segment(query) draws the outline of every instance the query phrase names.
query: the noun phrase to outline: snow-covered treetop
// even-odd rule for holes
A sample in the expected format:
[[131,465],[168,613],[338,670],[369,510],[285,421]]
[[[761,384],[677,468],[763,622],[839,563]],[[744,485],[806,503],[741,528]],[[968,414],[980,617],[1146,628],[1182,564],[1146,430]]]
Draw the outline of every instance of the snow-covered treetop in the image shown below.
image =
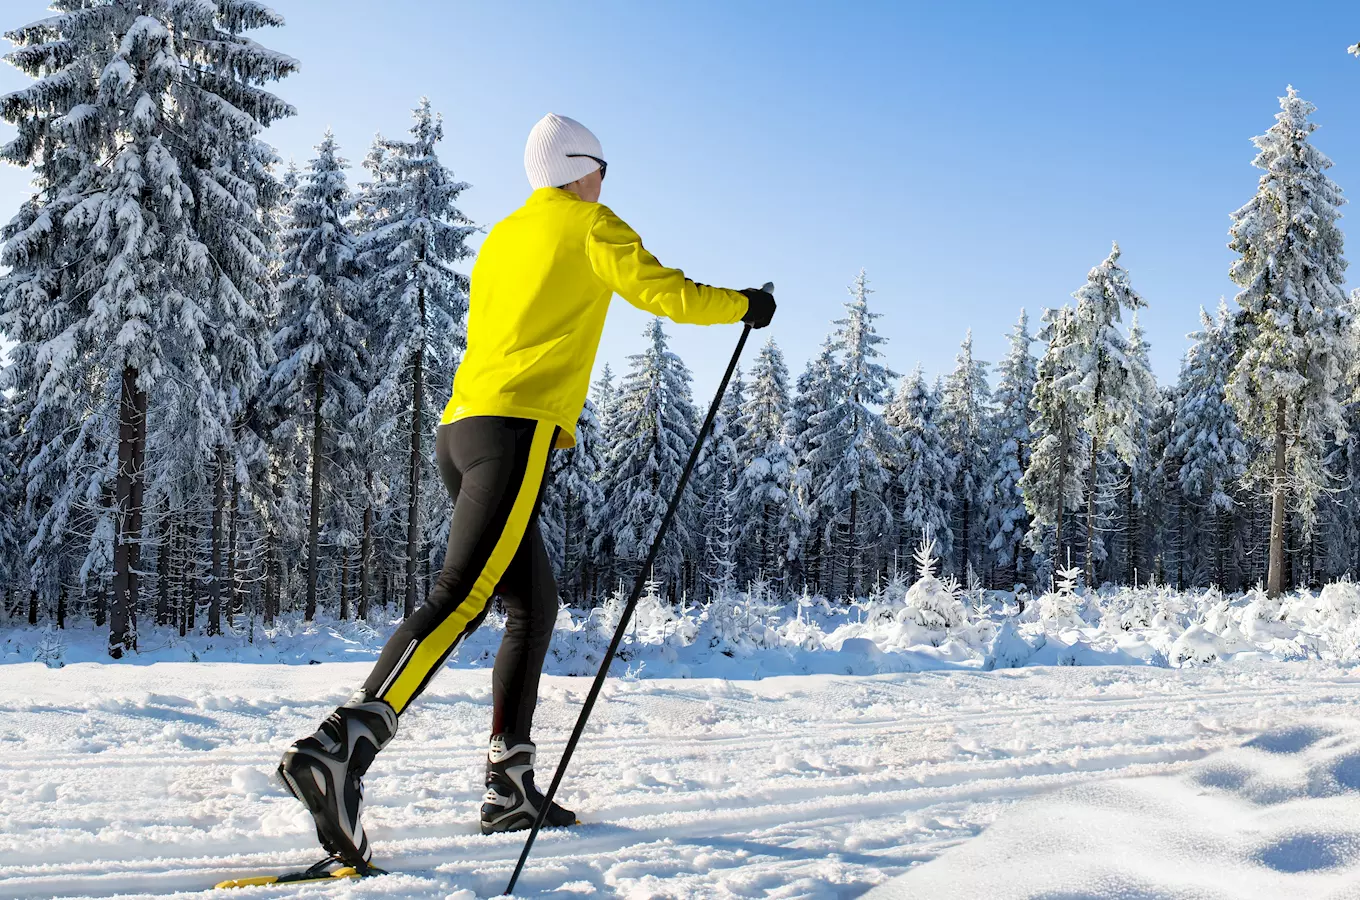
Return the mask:
[[1002,432],[998,437],[1003,441],[1014,440],[1026,444],[1029,439],[1029,405],[1036,376],[1034,357],[1030,349],[1035,337],[1029,332],[1029,316],[1023,308],[1020,317],[1008,338],[1010,348],[1008,354],[997,366],[998,384],[994,395],[998,424]]
[[[1344,198],[1339,187],[1324,173],[1333,163],[1307,140],[1317,126],[1308,118],[1316,109],[1291,87],[1281,101],[1275,125],[1252,142],[1260,149],[1252,164],[1263,170],[1255,196],[1232,216],[1229,247],[1240,254],[1229,273],[1242,290],[1235,298],[1242,310],[1238,317],[1239,357],[1229,383],[1228,397],[1251,435],[1272,438],[1280,424],[1293,438],[1288,445],[1292,475],[1300,489],[1301,509],[1307,519],[1313,498],[1326,480],[1318,466],[1319,448],[1330,437],[1344,433],[1343,395],[1346,375],[1354,356],[1351,314],[1344,288],[1343,236],[1337,224]],[[1287,421],[1276,422],[1281,410]]]
[[1116,241],[1108,258],[1089,272],[1087,282],[1072,295],[1077,302],[1071,321],[1075,338],[1065,351],[1068,370],[1061,379],[1060,389],[1071,391],[1083,406],[1083,429],[1110,447],[1127,463],[1137,455],[1138,429],[1155,388],[1150,372],[1134,355],[1129,341],[1118,327],[1124,310],[1134,312],[1147,304],[1132,287],[1128,272],[1119,265],[1120,249]]
[[889,382],[896,375],[877,361],[883,354],[876,348],[886,339],[874,329],[873,321],[882,315],[868,310],[867,297],[872,292],[867,286],[866,272],[862,268],[850,290],[853,299],[846,303],[847,317],[835,321],[840,327],[836,334],[836,349],[843,352],[844,391],[852,403],[861,405],[886,403],[889,398]]
[[742,411],[743,426],[748,446],[761,450],[782,440],[786,413],[789,404],[788,389],[788,373],[781,351],[771,337],[761,349],[751,373],[751,382]]

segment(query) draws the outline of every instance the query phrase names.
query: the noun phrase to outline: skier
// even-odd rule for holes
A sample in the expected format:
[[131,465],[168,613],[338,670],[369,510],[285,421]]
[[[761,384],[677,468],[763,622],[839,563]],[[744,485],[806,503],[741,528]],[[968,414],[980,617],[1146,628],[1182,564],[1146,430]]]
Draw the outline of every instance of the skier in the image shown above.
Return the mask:
[[[459,643],[483,621],[492,594],[502,598],[508,620],[492,673],[493,713],[480,823],[483,834],[530,828],[544,797],[534,784],[535,747],[530,733],[541,672],[557,616],[557,592],[537,518],[551,448],[571,448],[611,297],[615,292],[638,307],[681,323],[769,325],[777,306],[771,293],[758,289],[728,290],[695,283],[652,257],[633,230],[598,200],[608,165],[597,137],[573,119],[550,113],[533,126],[525,151],[525,167],[533,192],[523,206],[494,227],[485,239],[472,272],[466,351],[436,435],[437,467],[455,505],[443,567],[423,604],[396,629],[363,686],[312,733],[289,746],[277,770],[282,782],[311,811],[321,843],[336,858],[365,872],[372,852],[361,824],[362,776],[397,731],[398,721]],[[556,827],[576,824],[575,814],[553,803],[545,823]]]

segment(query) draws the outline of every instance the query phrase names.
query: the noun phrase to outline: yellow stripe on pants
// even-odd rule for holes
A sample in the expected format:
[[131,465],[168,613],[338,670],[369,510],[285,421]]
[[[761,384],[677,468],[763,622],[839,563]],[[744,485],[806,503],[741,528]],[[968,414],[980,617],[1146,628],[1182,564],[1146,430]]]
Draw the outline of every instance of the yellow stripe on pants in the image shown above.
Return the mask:
[[518,550],[528,526],[545,475],[548,455],[552,447],[555,425],[540,422],[535,425],[527,466],[508,519],[486,564],[476,578],[470,591],[458,607],[415,647],[401,672],[382,697],[400,714],[428,675],[464,635],[469,624],[479,616]]

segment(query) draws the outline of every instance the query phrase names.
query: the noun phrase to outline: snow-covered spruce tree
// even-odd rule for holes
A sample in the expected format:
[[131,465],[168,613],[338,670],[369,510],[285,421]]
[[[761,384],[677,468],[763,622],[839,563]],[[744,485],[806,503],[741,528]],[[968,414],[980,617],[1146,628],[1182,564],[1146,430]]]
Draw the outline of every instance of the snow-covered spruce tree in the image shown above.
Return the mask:
[[1231,268],[1232,279],[1243,288],[1235,299],[1241,308],[1236,323],[1240,352],[1228,383],[1227,395],[1247,433],[1270,442],[1270,456],[1254,461],[1268,471],[1272,498],[1267,592],[1277,598],[1285,588],[1284,553],[1287,502],[1293,499],[1295,524],[1307,535],[1315,525],[1318,496],[1326,488],[1322,456],[1327,438],[1344,439],[1345,425],[1341,400],[1346,390],[1345,377],[1355,353],[1355,337],[1344,291],[1343,237],[1336,224],[1343,199],[1340,188],[1324,173],[1333,163],[1307,140],[1317,126],[1307,118],[1316,109],[1289,87],[1274,126],[1253,141],[1260,151],[1252,163],[1263,171],[1255,198],[1233,214],[1230,248],[1241,255]]
[[[72,249],[61,237],[63,215],[76,200],[56,179],[67,176],[55,155],[34,165],[34,195],[4,228],[0,264],[10,268],[0,279],[0,330],[16,342],[9,349],[9,363],[0,370],[0,393],[7,393],[10,421],[24,425],[14,429],[12,450],[19,506],[13,523],[24,557],[13,570],[25,574],[25,582],[15,587],[29,596],[29,623],[37,625],[39,608],[55,605],[65,579],[86,553],[95,515],[82,490],[92,479],[75,477],[80,472],[105,473],[106,466],[88,464],[81,458],[94,450],[95,442],[82,434],[79,441],[65,435],[68,423],[81,421],[86,435],[99,433],[95,425],[107,428],[108,408],[81,410],[89,396],[73,362],[80,310],[72,309],[65,281],[69,278]],[[3,148],[8,159],[17,148],[16,142]]]
[[597,520],[590,525],[592,537],[588,550],[588,564],[583,576],[582,588],[591,606],[595,605],[595,598],[610,590],[615,573],[615,559],[612,530],[607,523],[607,504],[605,500],[612,476],[615,452],[619,444],[615,432],[618,391],[611,368],[607,363],[591,387],[590,398],[595,414],[599,432],[597,457],[601,464],[596,478],[601,494],[601,503],[597,510]]
[[[616,400],[612,430],[616,441],[606,479],[606,521],[620,575],[630,578],[636,575],[657,533],[699,429],[690,389],[691,375],[679,356],[670,351],[661,319],[651,319],[644,333],[649,345],[643,352],[632,356]],[[666,584],[672,601],[678,598],[687,553],[694,549],[693,514],[685,507],[694,505],[693,491],[687,489],[682,505],[663,539],[652,574]]]
[[719,414],[724,418],[726,439],[732,442],[736,461],[739,467],[744,467],[748,460],[741,452],[746,445],[744,440],[745,426],[742,414],[746,401],[746,385],[741,367],[739,365],[735,370],[720,404]]
[[1048,557],[1043,560],[1049,572],[1068,563],[1068,546],[1064,540],[1064,522],[1069,512],[1079,509],[1084,498],[1082,472],[1088,447],[1081,429],[1082,408],[1075,393],[1069,386],[1078,333],[1076,317],[1070,306],[1045,311],[1039,339],[1047,345],[1036,366],[1036,381],[1031,406],[1034,415],[1030,426],[1034,442],[1030,462],[1021,480],[1021,487],[1032,522],[1025,542],[1036,555]]
[[846,303],[847,316],[838,320],[833,345],[841,353],[839,402],[811,416],[807,438],[810,462],[821,474],[810,486],[814,502],[824,517],[822,537],[836,563],[826,584],[834,596],[861,596],[866,588],[866,552],[877,549],[891,524],[891,515],[883,499],[889,476],[886,464],[896,451],[896,440],[880,412],[889,399],[891,372],[879,361],[883,356],[878,347],[885,339],[878,335],[872,321],[880,315],[869,311],[867,280],[862,269],[850,291],[852,299]]
[[815,455],[813,420],[839,403],[844,395],[843,372],[837,359],[834,335],[826,335],[817,356],[810,359],[797,382],[795,398],[791,405],[786,425],[787,437],[796,461],[792,484],[794,500],[788,535],[791,548],[796,548],[796,558],[790,559],[797,564],[799,574],[819,590],[828,590],[829,566],[823,566],[829,559],[825,542],[820,537],[825,530],[828,513],[819,502],[814,488],[823,482],[827,464]]
[[953,501],[952,488],[955,483],[954,462],[939,424],[939,401],[918,365],[911,375],[902,380],[897,394],[884,410],[885,421],[895,433],[898,448],[891,461],[892,480],[887,495],[893,522],[892,554],[895,566],[901,568],[917,546],[927,542],[947,555],[953,539],[948,511]]
[[19,423],[6,393],[0,389],[0,611],[3,611],[13,592],[18,589],[22,570],[22,534],[20,528],[22,505],[22,490],[17,463]]
[[1141,384],[1142,389],[1133,391],[1131,400],[1136,406],[1132,419],[1132,433],[1133,455],[1127,460],[1117,458],[1108,468],[1106,479],[1120,495],[1113,505],[1117,507],[1122,569],[1109,568],[1109,575],[1123,579],[1124,584],[1132,584],[1141,564],[1145,572],[1145,546],[1141,524],[1147,486],[1155,461],[1148,453],[1147,446],[1153,415],[1160,396],[1150,362],[1150,349],[1136,310],[1130,320],[1128,339],[1128,356],[1135,383]]
[[995,410],[990,427],[996,447],[986,491],[987,509],[983,537],[992,556],[995,586],[1008,588],[1019,580],[1032,581],[1024,541],[1030,523],[1020,484],[1031,454],[1030,408],[1036,376],[1035,363],[1030,347],[1034,340],[1029,331],[1028,316],[1022,309],[1020,318],[1009,336],[1010,348],[1006,357],[998,366],[998,384],[993,398]]
[[697,515],[693,527],[695,537],[699,575],[693,586],[699,599],[724,596],[736,589],[736,562],[737,536],[732,497],[734,474],[740,470],[737,446],[732,438],[728,415],[738,411],[729,407],[716,416],[695,468],[696,500],[693,507]]
[[[745,386],[740,367],[733,375],[698,460],[691,481],[694,501],[690,509],[695,518],[692,524],[695,546],[686,566],[685,590],[699,597],[705,596],[712,582],[712,567],[719,558],[735,564],[736,538],[731,532],[720,535],[717,530],[725,517],[731,518],[731,493],[736,474],[743,466],[736,439],[741,433],[740,410],[745,394]],[[724,545],[721,554],[715,555],[713,548],[720,539]],[[735,570],[728,573],[728,586],[735,586]]]
[[969,328],[956,360],[956,367],[945,380],[941,401],[940,428],[945,437],[955,472],[952,510],[956,573],[962,578],[970,564],[977,570],[983,566],[986,503],[985,496],[986,478],[994,458],[991,436],[988,432],[991,398],[986,363],[974,358],[972,332]]
[[1089,443],[1084,491],[1086,502],[1085,572],[1088,585],[1096,584],[1097,528],[1097,501],[1107,449],[1126,465],[1131,465],[1139,449],[1135,446],[1156,386],[1149,371],[1131,354],[1128,340],[1118,327],[1123,310],[1134,311],[1147,304],[1130,285],[1128,273],[1118,263],[1120,252],[1117,242],[1106,260],[1089,272],[1086,283],[1072,295],[1077,302],[1072,321],[1074,330],[1073,341],[1065,349],[1067,370],[1058,387],[1073,394],[1081,414],[1081,425]]
[[1174,584],[1178,590],[1186,586],[1186,564],[1190,557],[1186,549],[1189,543],[1187,509],[1180,483],[1181,459],[1175,451],[1174,425],[1177,413],[1181,405],[1181,386],[1180,382],[1160,389],[1149,432],[1149,457],[1153,461],[1145,507],[1149,526],[1146,532],[1149,557],[1148,578],[1162,584]]
[[372,364],[367,355],[365,330],[351,313],[361,304],[362,278],[357,259],[357,243],[347,223],[355,207],[345,177],[346,161],[340,157],[332,132],[328,129],[294,192],[287,214],[289,226],[282,236],[283,252],[280,291],[280,313],[273,341],[278,360],[268,377],[271,403],[307,420],[309,484],[306,620],[313,619],[317,606],[320,530],[323,517],[323,484],[332,495],[340,487],[363,483],[364,473],[348,451],[354,443],[346,430],[364,403],[364,373]]
[[1221,304],[1217,320],[1201,310],[1201,329],[1189,336],[1194,342],[1183,362],[1178,392],[1180,397],[1171,426],[1169,453],[1175,457],[1179,490],[1193,517],[1194,555],[1213,560],[1214,583],[1227,590],[1228,545],[1235,504],[1233,493],[1245,471],[1246,448],[1238,422],[1223,398],[1233,363],[1233,341],[1232,320],[1225,304]]
[[742,430],[738,453],[744,464],[737,477],[733,500],[734,517],[738,525],[738,573],[743,582],[762,578],[778,584],[785,584],[785,566],[792,548],[788,537],[792,528],[791,489],[794,458],[785,436],[786,415],[789,404],[788,374],[781,351],[771,337],[762,348],[752,369],[750,386],[741,411]]
[[588,570],[591,563],[591,550],[601,523],[604,500],[601,478],[605,465],[601,430],[593,404],[588,399],[577,422],[575,447],[554,454],[551,479],[545,493],[542,516],[544,536],[558,581],[559,592],[579,605],[585,605]]
[[[57,14],[8,34],[17,49],[6,58],[37,82],[0,99],[0,115],[20,130],[2,154],[10,163],[34,167],[38,185],[37,215],[6,244],[7,264],[19,263],[20,282],[6,284],[5,308],[14,313],[42,293],[64,321],[59,346],[43,349],[32,414],[82,413],[55,423],[82,461],[76,488],[94,522],[81,580],[100,579],[111,555],[110,654],[117,657],[134,647],[149,420],[160,407],[192,402],[198,430],[180,437],[199,449],[224,446],[259,373],[259,327],[270,289],[263,268],[270,254],[259,207],[272,201],[271,151],[256,139],[261,128],[293,109],[259,86],[291,73],[296,63],[242,36],[242,32],[283,23],[277,15],[256,3],[221,0],[215,3],[116,0],[96,6],[74,2],[55,3]],[[61,499],[41,494],[47,537],[30,546],[45,556],[70,510]],[[34,260],[53,263],[63,256],[60,272],[32,270]],[[29,323],[16,323],[21,344],[34,339]],[[41,247],[59,240],[59,252]]]
[[367,284],[368,300],[385,327],[369,341],[375,359],[381,367],[381,376],[369,397],[370,410],[364,420],[376,424],[375,434],[388,440],[400,434],[409,449],[405,465],[405,614],[409,616],[417,604],[422,541],[421,496],[427,474],[424,459],[465,340],[468,278],[453,267],[473,254],[466,241],[477,230],[455,205],[460,192],[467,189],[439,159],[437,146],[444,136],[442,120],[424,97],[415,111],[409,141],[379,139],[379,146],[365,161],[372,179],[365,184],[358,204],[365,213],[367,229],[359,239],[360,260],[371,272]]

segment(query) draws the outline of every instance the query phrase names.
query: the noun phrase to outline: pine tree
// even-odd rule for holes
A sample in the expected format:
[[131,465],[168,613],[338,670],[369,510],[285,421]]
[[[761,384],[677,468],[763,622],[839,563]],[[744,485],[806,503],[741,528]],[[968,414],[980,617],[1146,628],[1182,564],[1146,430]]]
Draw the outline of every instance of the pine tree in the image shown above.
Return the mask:
[[427,98],[415,109],[410,141],[380,140],[365,162],[373,179],[365,185],[359,203],[368,224],[359,241],[360,259],[372,273],[366,290],[385,328],[370,341],[383,368],[368,402],[375,409],[366,418],[380,423],[376,433],[384,437],[396,435],[398,427],[409,450],[405,465],[405,613],[409,616],[416,606],[422,530],[421,499],[425,478],[424,455],[439,417],[439,400],[446,395],[465,340],[468,278],[453,267],[473,254],[466,242],[476,229],[454,204],[468,185],[457,180],[438,158],[437,146],[444,136],[442,118],[433,113]]
[[1165,584],[1174,580],[1179,588],[1182,584],[1185,555],[1184,503],[1181,492],[1179,475],[1180,461],[1174,450],[1173,430],[1176,413],[1181,401],[1180,383],[1160,389],[1154,409],[1149,430],[1149,458],[1152,463],[1145,502],[1145,540],[1149,562],[1146,579]]
[[1026,542],[1047,572],[1068,564],[1068,547],[1064,540],[1064,522],[1069,512],[1079,508],[1084,498],[1081,472],[1088,450],[1081,431],[1082,408],[1075,393],[1068,386],[1074,372],[1073,361],[1078,335],[1076,317],[1070,306],[1045,311],[1039,337],[1047,346],[1036,367],[1036,379],[1031,408],[1034,414],[1030,427],[1034,441],[1030,462],[1021,480],[1021,487],[1032,522]]
[[1097,507],[1107,450],[1126,464],[1131,464],[1137,453],[1137,437],[1145,419],[1145,409],[1155,388],[1146,369],[1133,358],[1126,336],[1117,328],[1123,309],[1132,312],[1147,304],[1130,285],[1128,274],[1118,263],[1120,252],[1117,242],[1105,262],[1089,271],[1087,283],[1072,295],[1077,302],[1073,318],[1074,340],[1068,347],[1067,372],[1059,388],[1073,393],[1081,412],[1081,424],[1089,443],[1084,491],[1086,500],[1086,558],[1085,572],[1088,584],[1094,585],[1098,552]]
[[[252,1],[226,0],[211,4],[116,0],[93,9],[74,2],[57,4],[57,14],[7,35],[19,47],[6,58],[37,82],[0,99],[0,116],[19,127],[19,136],[2,150],[6,161],[34,168],[39,195],[7,232],[6,263],[17,270],[3,287],[8,324],[21,344],[48,345],[33,356],[37,366],[16,374],[35,378],[31,409],[34,435],[71,434],[66,460],[76,457],[80,481],[29,495],[41,504],[38,555],[54,551],[74,506],[96,497],[82,579],[112,568],[109,648],[115,659],[135,647],[149,418],[163,407],[189,407],[194,430],[178,434],[182,442],[205,449],[225,446],[260,373],[261,327],[270,289],[264,267],[272,252],[260,210],[276,200],[272,151],[255,137],[263,127],[294,110],[259,86],[290,74],[297,63],[242,36],[245,31],[283,24],[277,15]],[[41,294],[62,325],[58,336],[25,316]],[[40,481],[53,473],[52,458],[40,452],[26,456],[24,477]],[[59,578],[49,558],[37,565],[39,579]]]
[[1215,583],[1226,588],[1228,559],[1229,518],[1236,508],[1233,492],[1245,472],[1246,448],[1238,422],[1224,399],[1228,379],[1232,370],[1234,350],[1233,324],[1226,305],[1221,305],[1216,321],[1201,309],[1202,328],[1189,336],[1195,342],[1185,357],[1179,382],[1179,397],[1171,427],[1170,445],[1166,451],[1175,458],[1179,491],[1194,514],[1195,551],[1201,558],[1214,560]]
[[984,536],[997,570],[997,585],[1007,587],[1022,579],[1029,580],[1030,572],[1023,541],[1029,527],[1029,516],[1020,482],[1029,464],[1032,447],[1032,437],[1030,427],[1031,405],[1036,377],[1035,362],[1030,347],[1034,340],[1029,331],[1027,314],[1022,309],[1020,318],[1011,333],[1009,354],[998,366],[998,384],[994,397],[995,411],[991,426],[996,451],[986,493],[988,501]]
[[1112,574],[1121,575],[1125,584],[1133,583],[1145,550],[1140,523],[1148,481],[1154,462],[1147,449],[1153,414],[1160,397],[1155,377],[1151,370],[1149,346],[1139,320],[1138,312],[1134,312],[1130,323],[1128,337],[1128,357],[1131,380],[1135,387],[1130,393],[1129,401],[1133,408],[1130,418],[1133,453],[1127,460],[1118,458],[1109,468],[1107,477],[1123,494],[1116,504],[1121,508],[1120,531],[1124,566],[1121,574],[1116,569]]
[[734,489],[733,510],[739,536],[738,559],[740,576],[748,580],[759,578],[782,583],[790,551],[789,531],[793,528],[791,502],[794,457],[785,435],[786,416],[789,404],[788,374],[781,351],[771,337],[762,348],[753,367],[751,385],[741,409],[741,436],[738,454],[744,464],[738,475]]
[[862,270],[850,290],[852,299],[846,303],[847,317],[838,321],[833,345],[840,353],[840,401],[813,416],[809,422],[809,460],[822,474],[810,487],[817,507],[825,517],[821,537],[830,546],[834,560],[840,564],[829,580],[830,591],[838,595],[861,596],[865,588],[865,551],[877,546],[891,525],[891,516],[883,498],[889,476],[885,463],[895,450],[895,438],[883,420],[881,408],[889,400],[889,380],[895,375],[877,360],[883,356],[877,346],[884,341],[872,323],[880,315],[869,311],[867,280]]
[[22,504],[22,490],[17,463],[18,453],[18,422],[5,391],[0,390],[0,600],[7,600],[12,589],[16,588],[22,568],[22,533],[20,529]]
[[987,378],[987,363],[974,359],[972,332],[970,328],[956,359],[956,367],[944,381],[939,422],[953,461],[955,473],[952,516],[955,536],[956,571],[961,577],[972,565],[981,566],[986,509],[985,479],[991,464],[991,437],[987,432],[990,411],[991,393]]
[[1242,291],[1237,295],[1240,353],[1229,380],[1227,395],[1247,433],[1271,444],[1270,456],[1256,462],[1268,471],[1272,497],[1268,586],[1269,596],[1278,597],[1285,588],[1284,553],[1287,501],[1292,490],[1296,525],[1307,535],[1315,525],[1317,500],[1326,483],[1322,460],[1326,439],[1344,437],[1346,426],[1341,403],[1345,377],[1354,355],[1352,319],[1342,287],[1344,279],[1343,236],[1336,224],[1343,199],[1339,187],[1324,174],[1333,163],[1307,140],[1317,126],[1307,118],[1316,109],[1289,87],[1274,126],[1253,141],[1260,151],[1252,163],[1263,171],[1255,198],[1233,214],[1230,248],[1241,255],[1230,271]]
[[601,479],[605,466],[601,431],[593,403],[588,400],[577,421],[575,447],[554,453],[551,469],[551,479],[545,493],[542,516],[544,537],[562,595],[584,601],[592,555],[591,550],[602,521],[604,498]]
[[733,475],[740,470],[738,451],[727,416],[740,410],[730,407],[716,416],[695,468],[696,500],[694,507],[697,515],[693,525],[702,578],[702,589],[711,596],[724,597],[736,587],[736,553],[737,543],[736,524],[733,512]]
[[884,411],[885,422],[894,430],[899,448],[892,461],[893,480],[888,493],[894,525],[893,558],[897,567],[920,545],[928,542],[947,555],[953,540],[948,511],[953,503],[952,487],[956,482],[955,463],[940,427],[940,401],[926,381],[919,364],[912,374],[901,382],[897,395]]
[[[283,236],[283,261],[280,290],[281,317],[273,340],[278,360],[270,375],[271,403],[298,416],[310,410],[310,474],[307,567],[306,619],[310,622],[316,611],[323,481],[331,494],[364,478],[344,451],[354,443],[347,428],[364,403],[364,372],[373,364],[367,357],[365,329],[351,315],[361,302],[362,281],[357,259],[357,243],[346,222],[354,207],[334,136],[328,129],[307,171],[295,189],[287,215],[290,226]],[[332,470],[323,475],[328,460]]]
[[[606,492],[606,517],[616,560],[621,574],[636,575],[637,566],[644,561],[658,530],[696,437],[698,427],[690,389],[691,375],[679,357],[669,349],[662,320],[653,318],[646,327],[647,349],[630,357],[630,366],[616,400],[612,431],[617,442],[611,455]],[[677,596],[687,554],[694,546],[689,508],[694,499],[692,490],[687,490],[680,509],[663,539],[652,575],[667,584],[673,601]]]
[[788,437],[796,462],[792,485],[795,501],[792,505],[795,513],[789,521],[788,540],[804,577],[819,587],[824,586],[825,543],[819,537],[825,531],[828,514],[819,501],[814,489],[824,481],[827,464],[815,455],[813,420],[841,402],[844,392],[843,372],[837,360],[834,335],[826,335],[817,356],[811,359],[798,379],[796,396],[791,406],[786,426]]

